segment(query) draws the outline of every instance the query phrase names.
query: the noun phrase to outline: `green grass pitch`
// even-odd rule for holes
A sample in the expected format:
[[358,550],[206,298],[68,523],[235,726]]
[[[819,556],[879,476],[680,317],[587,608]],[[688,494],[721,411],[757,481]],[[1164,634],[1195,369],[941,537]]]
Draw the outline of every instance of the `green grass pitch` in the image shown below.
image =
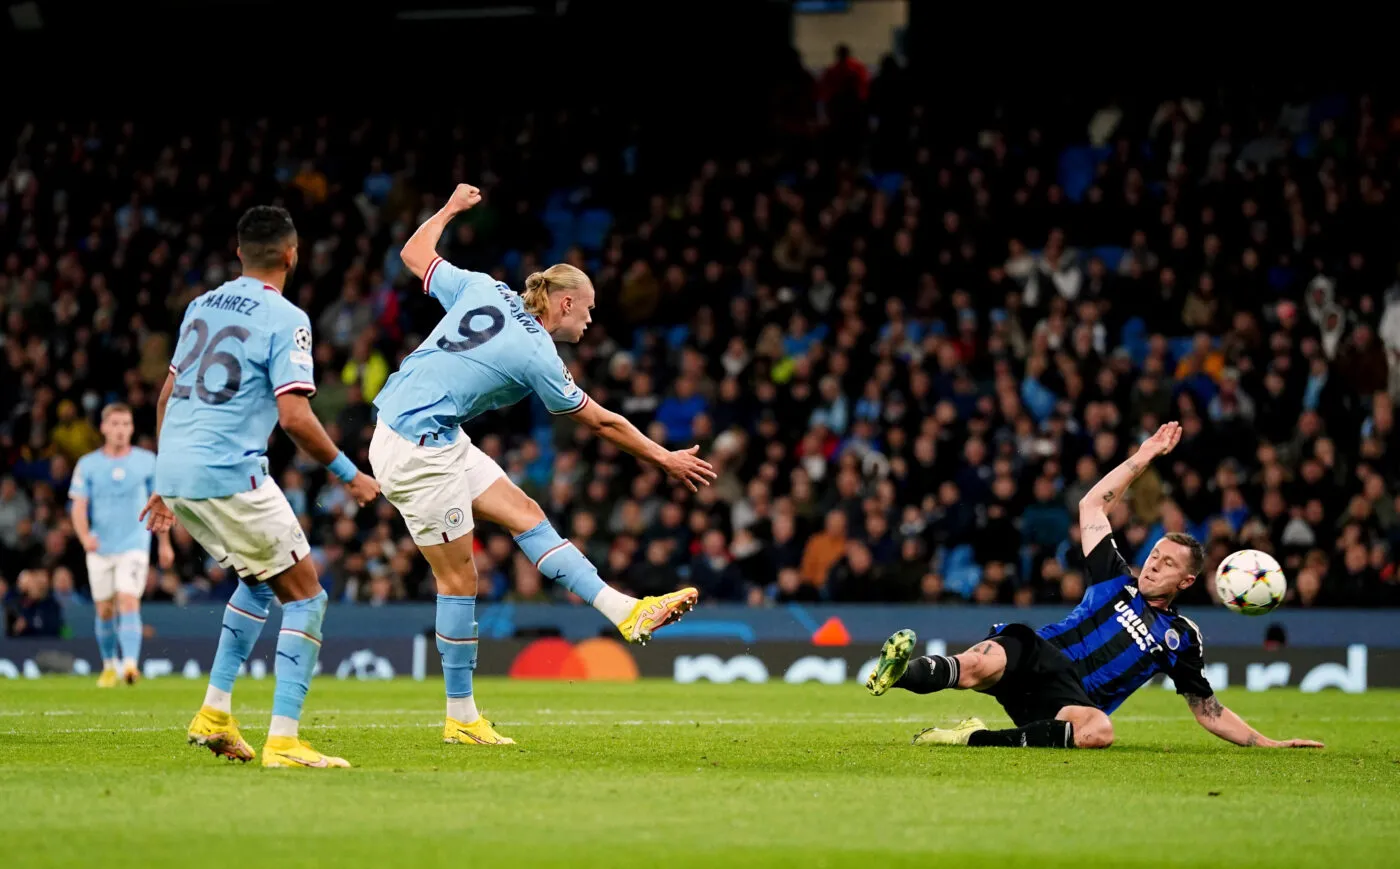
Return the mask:
[[[1339,867],[1396,865],[1400,829],[1400,695],[1226,691],[1221,699],[1271,737],[1313,737],[1328,743],[1325,751],[1246,750],[1227,745],[1199,729],[1180,698],[1156,688],[1144,689],[1114,716],[1119,742],[1107,751],[914,748],[908,741],[917,729],[977,713],[994,726],[1006,722],[991,699],[968,693],[870,698],[860,686],[525,682],[480,678],[476,692],[485,713],[520,744],[504,749],[440,744],[442,683],[315,681],[302,731],[318,748],[347,757],[357,768],[322,772],[284,771],[228,763],[185,744],[184,729],[202,696],[203,683],[171,678],[100,692],[87,677],[0,683],[0,803],[5,867],[361,867],[441,866],[776,867],[1085,866]],[[272,681],[241,683],[234,707],[252,744],[261,749],[269,716]]]

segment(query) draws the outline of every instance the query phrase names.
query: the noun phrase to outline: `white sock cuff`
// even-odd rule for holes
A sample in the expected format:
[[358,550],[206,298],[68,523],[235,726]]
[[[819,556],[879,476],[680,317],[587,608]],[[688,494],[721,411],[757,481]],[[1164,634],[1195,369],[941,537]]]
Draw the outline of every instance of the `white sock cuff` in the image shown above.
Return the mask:
[[226,713],[231,713],[231,692],[226,692],[211,685],[207,687],[203,706],[204,705]]
[[637,599],[618,591],[610,586],[605,585],[599,591],[594,600],[592,605],[615,625],[621,624],[630,614],[637,601]]

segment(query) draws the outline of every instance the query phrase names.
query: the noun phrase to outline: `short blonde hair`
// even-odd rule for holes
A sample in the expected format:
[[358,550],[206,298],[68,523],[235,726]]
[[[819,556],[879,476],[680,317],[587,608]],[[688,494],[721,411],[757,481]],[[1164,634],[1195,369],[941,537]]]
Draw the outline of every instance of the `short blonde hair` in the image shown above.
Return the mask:
[[130,406],[124,403],[117,402],[105,406],[101,412],[101,420],[104,421],[110,416],[117,414],[125,414],[129,416],[134,416]]
[[570,290],[577,290],[590,285],[590,280],[584,272],[572,265],[561,263],[552,266],[544,271],[531,273],[525,280],[525,289],[522,294],[525,310],[532,315],[541,316],[548,310],[550,294]]

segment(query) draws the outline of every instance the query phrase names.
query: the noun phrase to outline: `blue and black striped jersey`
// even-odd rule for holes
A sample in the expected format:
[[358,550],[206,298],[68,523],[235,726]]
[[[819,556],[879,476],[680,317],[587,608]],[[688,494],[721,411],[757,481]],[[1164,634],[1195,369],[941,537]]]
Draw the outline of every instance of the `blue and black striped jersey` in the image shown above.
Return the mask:
[[1083,686],[1097,707],[1112,714],[1131,694],[1158,673],[1165,673],[1175,684],[1177,693],[1208,697],[1214,693],[1203,672],[1204,664],[1201,633],[1195,624],[1172,608],[1160,609],[1150,606],[1139,592],[1134,575],[1109,535],[1094,548],[1085,561],[1089,584],[1081,602],[1063,621],[1040,628],[1037,634],[1062,650],[1075,664]]

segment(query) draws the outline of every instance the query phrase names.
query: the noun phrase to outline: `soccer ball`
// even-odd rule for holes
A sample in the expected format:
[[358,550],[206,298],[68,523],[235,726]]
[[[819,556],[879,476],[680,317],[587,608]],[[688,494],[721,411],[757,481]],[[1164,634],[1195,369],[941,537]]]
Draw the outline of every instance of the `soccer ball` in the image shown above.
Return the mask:
[[1216,587],[1222,603],[1230,610],[1247,615],[1262,615],[1275,609],[1283,600],[1287,587],[1285,576],[1278,562],[1269,554],[1256,550],[1248,549],[1235,552],[1223,559],[1216,572]]

